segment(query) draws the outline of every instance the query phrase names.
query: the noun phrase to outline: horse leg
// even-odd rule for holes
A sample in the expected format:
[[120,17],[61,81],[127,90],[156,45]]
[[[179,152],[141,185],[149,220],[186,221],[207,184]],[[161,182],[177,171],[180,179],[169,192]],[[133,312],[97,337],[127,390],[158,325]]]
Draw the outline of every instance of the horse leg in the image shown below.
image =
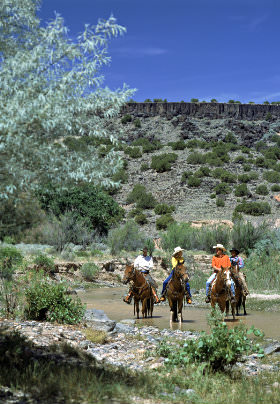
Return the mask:
[[178,320],[178,310],[177,305],[178,301],[176,300],[174,300],[173,303],[173,322],[177,322]]
[[142,314],[143,318],[147,318],[147,298],[144,298],[142,302]]
[[245,307],[246,297],[243,297],[242,303],[244,312],[244,315],[247,315],[246,308]]
[[182,312],[183,306],[183,298],[179,300],[178,303],[178,318],[180,324],[183,320]]
[[229,302],[227,299],[226,304],[226,317],[230,316],[229,315]]
[[232,305],[231,303],[232,315],[234,321],[235,319],[235,313],[236,305],[234,302]]
[[151,306],[150,311],[150,316],[152,319],[153,313],[153,308],[154,306],[153,297],[150,299],[151,304],[150,308]]
[[137,315],[137,319],[141,318],[139,316],[139,300],[135,300],[136,311]]

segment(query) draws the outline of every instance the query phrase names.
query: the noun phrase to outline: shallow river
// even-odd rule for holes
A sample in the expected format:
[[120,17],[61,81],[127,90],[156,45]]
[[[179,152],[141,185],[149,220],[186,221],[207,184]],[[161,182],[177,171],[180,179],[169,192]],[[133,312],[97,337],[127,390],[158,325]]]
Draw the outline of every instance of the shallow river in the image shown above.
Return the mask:
[[[102,287],[104,288],[90,290],[85,292],[79,292],[79,295],[83,302],[87,304],[88,309],[92,308],[104,310],[110,319],[118,321],[130,318],[132,319],[136,318],[133,313],[133,302],[129,305],[124,303],[122,299],[128,288],[123,287],[113,288]],[[252,325],[264,331],[266,337],[280,338],[280,313],[276,312],[269,312],[251,311],[247,309],[248,316],[238,316],[236,321],[233,321],[231,316],[226,321],[230,326],[235,324],[239,321],[244,322],[249,327]],[[208,330],[207,319],[207,315],[210,310],[206,309],[198,308],[186,305],[183,310],[183,323],[180,330],[200,331]],[[138,324],[154,326],[161,328],[170,328],[169,317],[169,305],[154,305],[153,318],[141,319],[137,320]],[[180,326],[176,323],[172,325],[172,329],[176,329]],[[244,313],[242,308],[241,313]],[[140,313],[141,316],[141,308]]]

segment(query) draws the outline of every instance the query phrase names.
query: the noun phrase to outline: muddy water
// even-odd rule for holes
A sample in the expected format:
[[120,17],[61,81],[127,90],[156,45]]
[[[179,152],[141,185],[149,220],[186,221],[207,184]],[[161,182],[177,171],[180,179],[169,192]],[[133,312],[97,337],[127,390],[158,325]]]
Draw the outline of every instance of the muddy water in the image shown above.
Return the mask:
[[[125,304],[122,299],[127,289],[122,287],[116,288],[107,288],[102,288],[84,292],[80,292],[79,295],[83,302],[86,303],[88,309],[92,308],[104,310],[110,319],[118,321],[129,318],[134,319],[136,318],[133,313],[133,302],[129,305]],[[252,312],[247,309],[248,315],[244,317],[242,316],[238,317],[236,321],[233,321],[231,315],[227,322],[229,326],[237,324],[238,320],[244,322],[246,326],[250,327],[252,325],[264,331],[266,337],[280,338],[280,313],[268,312]],[[208,330],[207,319],[207,314],[209,314],[209,309],[198,308],[190,306],[186,306],[183,311],[183,323],[181,327],[182,330],[199,331]],[[169,317],[169,305],[161,305],[154,307],[153,318],[141,319],[137,320],[137,324],[155,326],[161,328],[170,328]],[[171,328],[176,329],[180,326],[174,323]]]

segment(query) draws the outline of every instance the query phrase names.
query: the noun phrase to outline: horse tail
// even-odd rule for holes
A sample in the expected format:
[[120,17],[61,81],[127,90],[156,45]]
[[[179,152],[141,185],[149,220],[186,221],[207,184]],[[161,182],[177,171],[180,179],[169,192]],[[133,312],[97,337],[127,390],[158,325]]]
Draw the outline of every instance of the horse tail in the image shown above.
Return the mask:
[[135,298],[134,301],[134,317],[135,315],[135,309],[136,305],[135,302]]

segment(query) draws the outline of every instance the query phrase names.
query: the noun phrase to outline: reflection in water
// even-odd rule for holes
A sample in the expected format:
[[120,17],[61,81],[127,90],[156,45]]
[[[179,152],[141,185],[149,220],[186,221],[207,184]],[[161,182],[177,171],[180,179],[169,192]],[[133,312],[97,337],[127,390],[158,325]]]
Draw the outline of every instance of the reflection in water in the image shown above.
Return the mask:
[[[87,308],[94,308],[104,310],[108,317],[114,320],[118,321],[129,318],[136,319],[133,314],[133,301],[129,306],[121,300],[127,288],[122,287],[118,288],[111,288],[106,287],[84,292],[80,292],[79,295],[83,302],[87,304]],[[280,313],[268,312],[252,312],[248,311],[248,315],[237,317],[235,321],[230,316],[225,320],[230,328],[240,321],[244,322],[249,327],[252,325],[263,330],[266,337],[280,338],[280,326],[279,328]],[[183,322],[180,327],[180,323],[172,323],[172,330],[180,329],[184,331],[188,330],[193,331],[207,331],[209,328],[207,322],[207,316],[211,310],[203,309],[187,306],[183,310]],[[170,329],[170,323],[169,321],[170,313],[168,305],[155,305],[153,318],[135,320],[137,324],[141,325],[157,327],[161,329],[165,328]]]

